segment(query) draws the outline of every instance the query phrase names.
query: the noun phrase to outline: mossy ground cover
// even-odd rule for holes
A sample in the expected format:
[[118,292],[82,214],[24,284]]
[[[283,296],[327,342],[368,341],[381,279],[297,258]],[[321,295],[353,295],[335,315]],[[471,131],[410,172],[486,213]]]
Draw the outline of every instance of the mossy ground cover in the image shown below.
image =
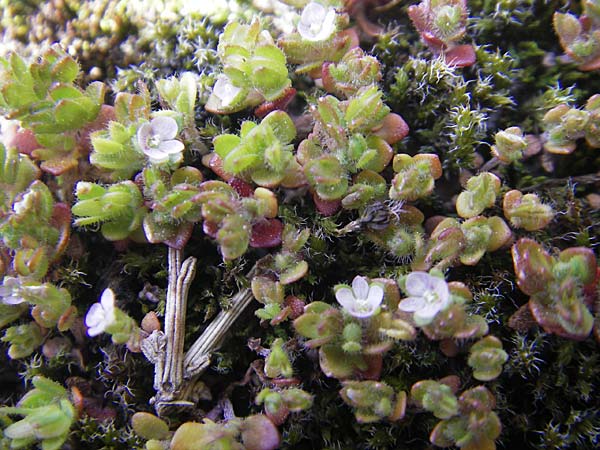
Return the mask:
[[[600,441],[599,378],[600,304],[597,253],[600,224],[600,4],[593,0],[570,2],[533,0],[392,2],[361,0],[218,1],[196,7],[179,0],[0,1],[0,110],[2,114],[0,161],[0,324],[3,328],[0,400],[3,448],[178,449],[418,449],[434,447],[564,449],[596,449]],[[253,299],[220,338],[203,338],[194,360],[192,343],[251,295]]]

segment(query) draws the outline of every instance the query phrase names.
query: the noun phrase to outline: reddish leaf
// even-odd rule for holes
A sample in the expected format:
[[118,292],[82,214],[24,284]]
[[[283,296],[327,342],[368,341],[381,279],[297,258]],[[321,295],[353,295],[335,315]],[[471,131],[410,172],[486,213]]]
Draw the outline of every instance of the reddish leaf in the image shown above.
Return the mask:
[[183,249],[190,238],[192,233],[193,227],[193,223],[184,223],[179,226],[175,234],[168,238],[163,241],[166,245],[172,248],[179,250]]
[[577,67],[582,71],[591,71],[600,69],[600,56],[596,58]]
[[[55,176],[59,176],[68,171],[77,167],[79,162],[72,156],[68,155],[61,159],[54,159],[43,161],[40,167],[43,171]],[[33,152],[34,159],[36,156],[36,151]]]
[[90,138],[90,134],[96,131],[105,129],[109,122],[115,120],[116,118],[114,107],[109,105],[102,105],[98,115],[94,121],[87,124],[81,131],[78,140],[85,152],[86,153],[91,152],[92,148]]
[[11,129],[7,134],[7,140],[6,144],[8,148],[15,147],[22,154],[30,155],[35,150],[41,147],[37,141],[34,134],[31,130],[22,128],[18,128],[14,133],[10,133]]
[[554,262],[552,257],[544,250],[542,246],[532,239],[522,238],[513,245],[512,249],[512,253],[515,273],[517,277],[517,283],[520,289],[526,294],[531,295],[544,290],[552,279],[552,269]]
[[291,295],[285,298],[284,304],[290,308],[290,319],[294,320],[299,317],[304,313],[305,302],[298,297]]
[[383,120],[383,124],[374,134],[384,139],[388,144],[393,145],[408,135],[409,131],[409,127],[402,117],[398,114],[390,113]]
[[283,223],[277,219],[265,219],[254,224],[252,230],[250,241],[250,246],[256,248],[266,248],[275,247],[281,244],[282,240]]
[[282,94],[279,98],[273,101],[269,102],[264,102],[254,110],[254,115],[261,119],[271,112],[277,110],[285,110],[289,104],[295,97],[297,90],[289,86]]
[[366,355],[364,358],[367,364],[367,369],[363,371],[359,371],[362,378],[366,380],[380,380],[383,364],[383,355]]
[[313,193],[313,200],[317,209],[322,215],[326,216],[330,216],[336,213],[340,210],[342,203],[340,199],[336,200],[324,200],[319,197],[316,193]]
[[216,223],[204,220],[203,225],[203,230],[206,235],[214,239],[216,239],[218,231],[218,226]]
[[250,184],[238,178],[234,177],[228,180],[228,184],[242,197],[250,197],[253,195],[254,191]]
[[63,203],[56,203],[54,206],[50,223],[59,230],[59,238],[55,247],[53,258],[53,262],[63,253],[67,246],[69,240],[71,229],[71,220],[72,218],[70,208],[69,206]]
[[465,44],[454,47],[446,52],[445,52],[444,56],[445,62],[449,65],[457,67],[468,67],[473,65],[476,61],[476,56],[475,51],[473,46],[469,44]]
[[233,175],[227,172],[223,168],[223,162],[221,158],[215,153],[206,154],[202,159],[203,164],[211,169],[217,175],[223,180],[228,181],[233,178]]

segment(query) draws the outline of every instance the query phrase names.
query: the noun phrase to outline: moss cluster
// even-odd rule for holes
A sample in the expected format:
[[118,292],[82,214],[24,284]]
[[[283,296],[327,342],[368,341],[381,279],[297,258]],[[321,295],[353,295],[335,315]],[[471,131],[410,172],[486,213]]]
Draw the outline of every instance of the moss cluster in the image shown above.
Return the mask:
[[[420,449],[431,445],[464,448],[592,449],[600,446],[599,367],[600,307],[597,242],[600,231],[600,85],[593,52],[576,46],[600,33],[600,3],[529,0],[425,0],[418,5],[372,0],[215,1],[208,13],[179,0],[0,1],[0,113],[0,323],[3,327],[0,424],[4,430],[0,447],[87,448]],[[199,260],[189,291],[183,335],[186,350],[213,320],[232,308],[236,293],[251,289],[255,299],[212,352],[207,370],[186,380],[184,396],[164,410],[151,375],[156,367],[139,352],[170,315],[171,253]],[[92,338],[86,334],[86,317],[109,287],[115,294],[114,313],[128,328]],[[335,301],[342,288],[362,307],[356,276],[381,296],[366,318]],[[401,304],[407,297],[436,302],[442,294],[446,303],[429,320],[419,321]],[[163,415],[158,438],[131,421],[134,413],[155,411]],[[446,293],[410,290],[410,273],[439,278]],[[314,41],[303,8],[316,8],[332,20],[316,23],[328,37]]]

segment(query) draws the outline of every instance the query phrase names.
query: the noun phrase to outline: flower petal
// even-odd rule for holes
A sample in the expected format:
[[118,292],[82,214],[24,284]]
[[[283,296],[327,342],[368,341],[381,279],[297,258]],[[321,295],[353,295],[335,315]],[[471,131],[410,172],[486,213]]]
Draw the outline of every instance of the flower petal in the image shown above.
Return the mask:
[[302,38],[311,41],[321,41],[330,37],[335,30],[336,13],[333,8],[329,8],[326,10],[324,6],[315,2],[311,2],[305,6],[297,27],[298,31]]
[[431,281],[432,276],[425,272],[413,272],[408,275],[405,282],[406,290],[409,295],[419,297],[424,295],[427,291],[431,291],[433,287],[432,280]]
[[429,304],[422,308],[417,311],[415,311],[413,317],[417,325],[420,326],[429,324],[438,313],[441,309],[439,304]]
[[104,322],[105,320],[105,315],[103,307],[100,303],[94,303],[90,308],[86,316],[85,321],[86,326],[91,327],[95,327]]
[[115,300],[115,295],[112,289],[108,288],[103,291],[103,292],[101,296],[100,303],[104,310],[108,312],[114,310]]
[[440,304],[446,305],[450,298],[450,294],[447,282],[443,279],[436,277],[431,276],[431,281],[432,283],[431,290],[437,294],[437,297]]
[[375,309],[356,309],[348,310],[348,313],[354,317],[359,318],[366,318],[372,316],[377,308],[373,308]]
[[181,141],[177,140],[164,140],[166,141],[161,141],[158,147],[158,150],[163,152],[167,154],[174,154],[179,153],[183,151],[185,147]]
[[356,276],[353,280],[352,285],[352,290],[354,293],[355,298],[360,299],[367,299],[369,292],[369,285],[365,277],[360,276]]
[[349,311],[353,309],[356,301],[353,291],[348,288],[344,288],[338,289],[335,293],[336,298],[338,302],[345,309]]
[[228,77],[224,75],[220,75],[217,80],[213,87],[213,95],[219,98],[222,107],[226,107],[230,106],[235,99],[242,90],[242,88],[235,86]]
[[10,294],[12,295],[4,296],[0,295],[1,299],[2,299],[0,303],[2,303],[8,305],[16,305],[25,302],[25,299],[20,296],[16,294]]
[[402,311],[409,312],[413,312],[425,307],[426,303],[422,297],[408,297],[399,302],[398,308]]
[[90,337],[94,337],[104,332],[105,330],[105,324],[101,323],[102,324],[95,325],[87,328],[87,333]]
[[383,288],[378,285],[371,285],[368,293],[367,302],[370,305],[375,309],[380,306],[382,302],[384,294]]
[[332,35],[336,28],[336,20],[337,16],[335,11],[333,8],[329,8],[326,15],[322,22],[321,29],[320,33],[314,39],[320,41],[327,39]]
[[137,139],[139,147],[144,151],[148,148],[148,140],[152,132],[152,127],[150,123],[144,123],[138,128],[137,133]]
[[168,154],[163,152],[159,149],[147,148],[149,149],[144,149],[144,154],[149,158],[150,162],[154,164],[158,164],[163,163],[169,160],[169,156]]
[[164,141],[172,139],[177,135],[178,130],[178,126],[176,121],[172,117],[164,116],[158,116],[153,119],[150,123],[152,128],[152,134],[158,135],[161,141]]

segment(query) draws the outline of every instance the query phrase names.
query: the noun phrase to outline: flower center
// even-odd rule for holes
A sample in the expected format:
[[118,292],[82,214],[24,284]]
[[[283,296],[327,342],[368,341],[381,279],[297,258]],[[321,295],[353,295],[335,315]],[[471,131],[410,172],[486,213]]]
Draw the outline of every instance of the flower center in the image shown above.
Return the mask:
[[367,312],[371,309],[370,306],[369,302],[365,299],[356,299],[355,306],[356,310],[363,313]]
[[428,291],[423,295],[424,301],[429,305],[439,302],[439,297],[437,293],[432,291]]
[[147,143],[148,147],[153,148],[158,148],[161,142],[161,140],[160,135],[156,134],[152,134],[148,139]]

